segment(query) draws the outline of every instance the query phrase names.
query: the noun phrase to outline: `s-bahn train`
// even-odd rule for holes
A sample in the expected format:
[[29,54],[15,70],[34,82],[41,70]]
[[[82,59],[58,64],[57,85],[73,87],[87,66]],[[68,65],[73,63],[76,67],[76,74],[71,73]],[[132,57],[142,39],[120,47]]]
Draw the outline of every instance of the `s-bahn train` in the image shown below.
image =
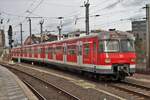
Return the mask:
[[29,45],[21,47],[16,47],[11,50],[12,59],[17,59],[26,60],[34,62],[38,62],[57,65],[57,66],[65,68],[75,69],[81,72],[88,72],[96,75],[114,79],[121,80],[125,78],[127,76],[131,76],[135,73],[136,57],[134,45],[134,40],[135,40],[134,36],[130,34],[125,32],[115,31],[101,31],[103,32],[96,33],[92,33],[89,35],[71,38],[55,41],[38,44]]

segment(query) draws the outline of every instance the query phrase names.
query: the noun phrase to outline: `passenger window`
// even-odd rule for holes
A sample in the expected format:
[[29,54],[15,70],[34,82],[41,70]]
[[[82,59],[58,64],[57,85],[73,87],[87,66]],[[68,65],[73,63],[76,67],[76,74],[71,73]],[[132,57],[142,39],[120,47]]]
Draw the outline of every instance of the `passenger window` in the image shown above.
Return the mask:
[[84,53],[85,55],[89,55],[90,49],[90,45],[88,44],[84,44]]
[[68,54],[71,55],[75,55],[76,53],[76,45],[72,45],[68,46],[67,50],[68,48]]
[[53,48],[51,47],[49,47],[47,52],[51,54],[52,54],[53,50]]
[[61,54],[60,53],[62,54],[63,48],[61,46],[57,46],[59,47],[56,47],[56,53],[57,53]]

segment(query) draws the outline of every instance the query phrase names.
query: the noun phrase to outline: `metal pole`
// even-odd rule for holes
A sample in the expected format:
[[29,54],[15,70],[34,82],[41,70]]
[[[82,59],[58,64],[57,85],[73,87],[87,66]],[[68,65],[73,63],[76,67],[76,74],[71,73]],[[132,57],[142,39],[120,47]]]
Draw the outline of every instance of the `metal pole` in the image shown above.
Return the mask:
[[147,4],[146,7],[146,15],[147,29],[146,27],[147,31],[147,32],[146,36],[147,34],[146,39],[147,43],[146,41],[147,45],[146,56],[147,59],[146,64],[147,71],[148,70],[150,69],[150,4]]
[[22,29],[22,23],[20,23],[20,30],[21,42],[21,58],[22,56],[22,49],[23,45],[22,32],[23,32]]
[[44,21],[41,21],[40,23],[40,27],[41,33],[40,31],[41,35],[41,44],[43,41],[43,34],[42,36],[43,30],[43,25]]
[[20,23],[20,32],[21,36],[20,34],[21,38],[21,48],[23,46],[23,42],[22,33],[23,32],[22,29],[22,23]]
[[29,18],[29,26],[30,38],[30,46],[32,43],[32,36],[31,23],[31,18]]
[[57,26],[59,33],[59,40],[61,40],[61,26]]
[[85,9],[86,13],[85,15],[86,21],[85,19],[86,28],[85,26],[86,30],[86,35],[89,35],[89,9],[90,3],[89,5],[89,0],[87,0],[87,3],[85,3]]

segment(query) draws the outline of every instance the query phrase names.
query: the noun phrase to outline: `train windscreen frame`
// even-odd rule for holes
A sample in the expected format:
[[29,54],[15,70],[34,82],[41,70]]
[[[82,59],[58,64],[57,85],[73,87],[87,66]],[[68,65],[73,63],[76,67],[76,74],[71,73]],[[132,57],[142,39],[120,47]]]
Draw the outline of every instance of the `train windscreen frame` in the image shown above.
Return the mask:
[[114,39],[110,40],[112,39],[108,39],[106,40],[100,40],[99,43],[99,52],[105,52],[109,53],[113,52],[111,53],[116,52],[135,52],[134,41],[130,39],[121,39],[119,40],[115,39],[117,40]]
[[107,39],[109,40],[100,40],[99,43],[99,51],[102,52],[119,52],[120,50],[119,44],[119,40],[113,40]]
[[120,46],[121,52],[135,52],[135,50],[134,41],[130,39],[124,39],[120,40]]

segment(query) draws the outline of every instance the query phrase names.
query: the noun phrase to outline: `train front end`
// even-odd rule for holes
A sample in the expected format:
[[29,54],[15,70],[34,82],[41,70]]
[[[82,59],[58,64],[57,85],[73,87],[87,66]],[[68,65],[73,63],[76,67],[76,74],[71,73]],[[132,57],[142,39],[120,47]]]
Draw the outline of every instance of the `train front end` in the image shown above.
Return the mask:
[[103,38],[102,35],[99,40],[99,50],[100,54],[99,55],[99,59],[102,59],[99,62],[100,65],[106,66],[110,66],[108,70],[106,72],[110,73],[112,77],[118,80],[122,80],[123,79],[127,76],[131,76],[135,73],[136,61],[136,56],[135,52],[134,43],[135,38],[130,34],[128,33],[116,32],[117,31],[103,34]]

